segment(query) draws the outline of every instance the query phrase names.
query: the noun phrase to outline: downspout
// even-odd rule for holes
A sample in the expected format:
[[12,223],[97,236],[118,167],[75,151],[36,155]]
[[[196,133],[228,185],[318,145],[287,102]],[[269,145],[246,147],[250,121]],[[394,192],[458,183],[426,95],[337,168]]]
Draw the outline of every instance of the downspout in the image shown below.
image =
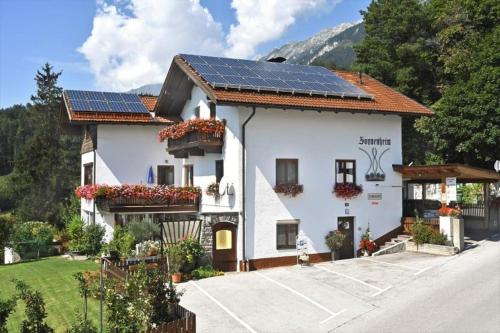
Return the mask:
[[251,119],[252,119],[256,112],[256,107],[252,105],[252,112],[248,118],[245,121],[242,126],[242,248],[243,268],[244,272],[249,270],[248,262],[246,258],[246,209],[245,211],[246,201],[246,131],[245,133],[246,126]]
[[[96,151],[95,146],[93,152],[94,157],[93,166],[93,182],[95,186],[96,180],[96,167],[97,169],[96,160]],[[93,223],[95,226],[96,220],[96,202],[94,197],[93,202]]]

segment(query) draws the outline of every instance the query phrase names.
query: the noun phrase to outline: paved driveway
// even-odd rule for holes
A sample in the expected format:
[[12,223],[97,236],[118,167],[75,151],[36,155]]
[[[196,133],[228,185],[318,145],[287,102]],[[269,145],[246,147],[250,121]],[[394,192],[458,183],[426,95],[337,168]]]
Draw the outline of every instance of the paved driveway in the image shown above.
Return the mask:
[[405,252],[377,257],[361,258],[323,263],[307,267],[288,267],[263,270],[246,273],[235,273],[213,278],[181,284],[178,288],[186,289],[181,304],[197,314],[197,328],[199,332],[329,332],[354,319],[372,311],[383,301],[398,297],[400,292],[410,284],[443,265],[452,258]]

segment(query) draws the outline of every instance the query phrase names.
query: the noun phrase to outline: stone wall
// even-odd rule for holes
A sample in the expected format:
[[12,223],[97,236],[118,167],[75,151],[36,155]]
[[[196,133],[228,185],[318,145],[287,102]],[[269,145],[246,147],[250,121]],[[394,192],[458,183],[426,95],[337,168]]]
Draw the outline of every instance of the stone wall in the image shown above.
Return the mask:
[[239,221],[238,213],[218,213],[216,214],[209,214],[205,215],[205,218],[202,227],[201,233],[200,242],[207,254],[212,255],[213,241],[213,235],[212,228],[217,224],[223,222],[228,222],[233,224],[238,225]]

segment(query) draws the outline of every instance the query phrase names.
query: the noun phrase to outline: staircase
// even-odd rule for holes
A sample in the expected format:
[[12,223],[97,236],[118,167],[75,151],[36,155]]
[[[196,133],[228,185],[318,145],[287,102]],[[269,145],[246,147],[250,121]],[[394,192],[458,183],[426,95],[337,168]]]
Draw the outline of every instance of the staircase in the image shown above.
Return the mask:
[[401,234],[403,235],[399,235],[395,238],[393,238],[389,241],[382,245],[378,251],[373,253],[372,256],[377,256],[391,253],[395,253],[404,251],[406,247],[406,242],[410,240],[412,236]]

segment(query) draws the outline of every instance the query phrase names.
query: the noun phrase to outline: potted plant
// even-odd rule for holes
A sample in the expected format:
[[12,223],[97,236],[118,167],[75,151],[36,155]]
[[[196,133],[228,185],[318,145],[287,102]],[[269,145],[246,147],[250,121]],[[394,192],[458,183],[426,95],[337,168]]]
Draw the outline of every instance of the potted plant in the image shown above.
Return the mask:
[[180,270],[184,263],[184,254],[180,246],[176,245],[172,245],[168,250],[169,272],[171,276],[171,281],[174,283],[180,283],[182,279],[182,274]]
[[209,184],[206,190],[206,194],[213,197],[218,198],[219,196],[219,183],[215,182],[214,182],[210,184]]
[[376,242],[372,240],[370,236],[370,230],[368,227],[365,232],[365,233],[362,234],[361,239],[359,246],[359,248],[362,252],[364,256],[368,256],[376,250],[377,248]]
[[330,231],[325,237],[325,242],[331,251],[332,261],[334,261],[339,258],[338,257],[338,250],[342,248],[346,235],[342,233],[342,232],[338,230],[333,230],[335,231]]

